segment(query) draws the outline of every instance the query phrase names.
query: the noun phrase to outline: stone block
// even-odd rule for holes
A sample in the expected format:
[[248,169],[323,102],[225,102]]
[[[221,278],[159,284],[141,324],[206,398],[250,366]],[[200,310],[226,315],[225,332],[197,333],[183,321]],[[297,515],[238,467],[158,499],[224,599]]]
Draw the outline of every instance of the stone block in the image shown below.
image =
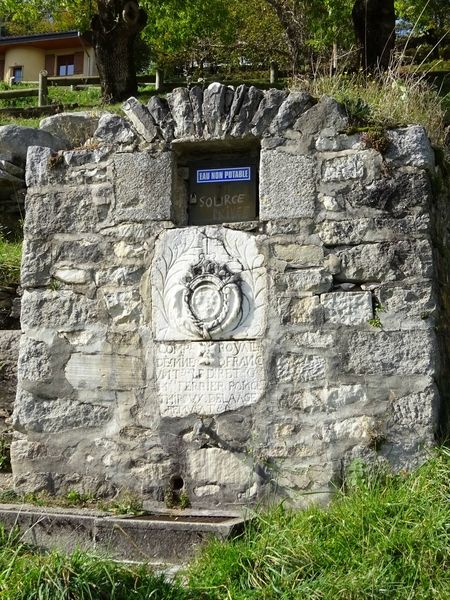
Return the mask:
[[80,112],[66,113],[64,112],[44,118],[39,122],[39,129],[50,133],[63,140],[67,143],[67,146],[72,148],[81,146],[88,140],[93,137],[98,125],[100,115],[90,112]]
[[262,150],[261,155],[260,188],[260,220],[283,218],[313,217],[315,212],[316,194],[316,180],[317,176],[315,160],[311,157],[297,156],[284,152],[281,147],[274,150]]
[[[238,110],[232,119],[230,134],[235,137],[241,137],[248,133],[248,132],[251,127],[251,122],[263,97],[263,92],[253,86],[250,86],[244,96]],[[237,89],[236,91],[235,98],[237,94]],[[230,110],[230,114],[233,107]]]
[[5,419],[11,415],[16,394],[17,378],[17,365],[19,350],[19,345],[21,334],[21,330],[2,330],[0,333],[0,434],[6,429]]
[[21,322],[23,330],[45,328],[66,331],[83,330],[98,319],[96,301],[92,300],[68,290],[53,291],[49,290],[43,290],[29,291],[25,290],[22,299],[22,305]]
[[69,382],[75,389],[86,390],[128,390],[143,387],[143,365],[141,360],[135,357],[116,354],[93,354],[74,353],[70,358],[66,365],[65,372],[66,377]]
[[18,393],[11,420],[15,429],[22,432],[49,433],[55,433],[79,429],[83,430],[91,428],[104,427],[112,417],[112,407],[99,406],[79,403],[72,399],[59,399],[49,400],[38,397],[22,390]]
[[210,485],[227,485],[236,486],[242,488],[252,485],[255,476],[253,472],[251,461],[246,455],[234,453],[218,448],[207,448],[193,451],[188,451],[187,456],[187,469],[191,480],[195,482],[197,486],[202,483]]
[[8,125],[0,127],[0,153],[10,153],[14,159],[25,163],[28,147],[35,146],[47,147],[54,151],[62,150],[67,148],[67,142],[51,133],[30,127],[25,127],[17,125]]
[[325,322],[332,324],[350,326],[358,326],[368,324],[369,319],[373,319],[372,294],[369,292],[336,292],[321,295],[321,301],[324,311]]
[[172,116],[167,100],[158,96],[152,96],[149,101],[147,107],[151,115],[160,128],[165,140],[169,142],[174,139],[175,122]]
[[114,215],[114,220],[127,221],[147,221],[170,220],[171,216],[172,192],[172,154],[168,152],[162,152],[155,155],[143,152],[131,154],[115,154],[114,159],[116,194],[116,207]]
[[324,159],[321,166],[321,181],[325,183],[332,182],[338,183],[353,180],[363,179],[367,182],[372,181],[380,176],[382,168],[382,158],[376,151],[370,150],[356,152],[350,151],[345,151],[329,156],[324,153]]
[[211,138],[219,138],[223,136],[223,128],[229,108],[227,106],[230,89],[219,83],[215,82],[210,84],[204,92],[203,99],[203,116],[206,128],[206,135]]
[[324,269],[316,268],[301,269],[284,273],[278,276],[276,280],[277,287],[288,295],[297,296],[307,296],[313,294],[318,294],[326,292],[331,289],[333,282],[333,278],[331,274]]
[[193,86],[189,92],[190,101],[192,109],[193,117],[193,121],[194,129],[196,137],[202,137],[204,132],[203,111],[203,89],[199,86]]
[[323,357],[315,355],[308,355],[289,353],[279,356],[276,360],[276,374],[277,380],[281,383],[298,383],[313,382],[323,380],[326,375],[326,361]]
[[50,163],[52,155],[52,151],[49,147],[34,146],[30,146],[27,151],[26,166],[26,172],[25,179],[27,187],[42,185],[46,185],[48,182],[48,174],[50,167]]
[[278,112],[281,105],[287,96],[287,92],[282,90],[274,89],[270,89],[264,92],[264,95],[255,114],[254,115],[251,122],[252,127],[251,132],[254,136],[259,137],[267,136],[270,124]]
[[303,113],[315,103],[313,99],[307,92],[291,92],[282,103],[276,115],[272,121],[269,132],[272,136],[277,136],[282,135],[287,130],[291,128],[299,117]]
[[24,229],[27,236],[45,237],[50,233],[94,232],[97,227],[98,217],[96,207],[92,204],[90,190],[73,187],[61,187],[47,192],[28,192],[26,200],[26,215]]
[[387,421],[387,426],[392,436],[403,435],[410,433],[418,437],[429,436],[432,440],[439,423],[439,393],[436,385],[431,385],[421,391],[401,396],[394,396],[388,410]]
[[101,116],[98,123],[98,126],[94,134],[94,139],[98,140],[102,142],[116,146],[132,149],[137,141],[136,135],[127,121],[118,115],[109,113],[108,113]]
[[335,250],[341,261],[341,268],[337,279],[344,281],[363,282],[372,281],[387,282],[412,277],[431,278],[433,273],[432,249],[429,240],[404,241],[367,244],[352,247],[342,250]]
[[151,143],[158,137],[158,129],[151,114],[148,109],[148,108],[143,105],[135,98],[131,97],[124,103],[122,107],[125,114],[137,132],[146,142]]
[[390,141],[390,146],[386,154],[386,159],[393,162],[397,165],[405,165],[430,169],[434,169],[435,159],[434,152],[431,145],[424,126],[414,125],[406,127],[388,131],[387,135]]
[[186,88],[175,88],[171,93],[167,95],[167,99],[175,125],[174,134],[177,139],[195,136],[195,129],[193,121],[193,115],[192,106],[190,100],[189,90]]
[[372,332],[350,332],[344,344],[344,338],[342,349],[342,364],[336,367],[344,374],[371,375],[388,376],[386,375],[408,376],[412,375],[433,376],[436,370],[437,348],[434,333],[429,331],[419,331],[385,332],[377,329]]
[[421,283],[398,283],[398,282],[382,284],[378,289],[376,293],[383,310],[379,315],[384,331],[394,330],[426,329],[434,326],[437,314],[437,299],[435,291],[431,282],[426,281]]
[[141,296],[138,290],[133,288],[121,291],[109,291],[103,290],[101,296],[111,323],[117,326],[121,326],[136,327],[136,324],[140,323],[142,319],[143,309]]
[[323,309],[320,304],[319,296],[315,296],[300,299],[292,298],[286,310],[282,311],[282,319],[284,324],[297,325],[303,325],[308,324],[317,326],[323,323]]
[[23,288],[44,287],[48,285],[51,279],[50,272],[53,257],[51,250],[51,243],[41,239],[31,239],[26,237],[23,243],[23,248],[21,272],[21,285]]
[[324,252],[322,246],[308,245],[301,245],[297,243],[283,244],[278,243],[273,245],[273,251],[275,256],[280,259],[287,262],[291,266],[296,268],[313,267],[318,267],[322,266],[324,258]]

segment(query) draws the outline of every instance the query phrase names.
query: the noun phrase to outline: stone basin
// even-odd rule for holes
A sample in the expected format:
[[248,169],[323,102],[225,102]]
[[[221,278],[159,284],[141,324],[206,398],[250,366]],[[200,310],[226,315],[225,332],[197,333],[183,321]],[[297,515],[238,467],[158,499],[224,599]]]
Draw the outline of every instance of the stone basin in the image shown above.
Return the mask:
[[184,511],[163,509],[137,516],[131,515],[113,515],[105,512],[85,509],[38,507],[31,505],[5,504],[0,506],[0,522],[6,529],[19,528],[23,541],[43,549],[70,552],[79,549],[124,562],[142,562],[158,565],[182,564],[193,558],[198,549],[211,538],[223,540],[242,534],[246,520],[244,516],[217,511],[206,511],[190,509]]

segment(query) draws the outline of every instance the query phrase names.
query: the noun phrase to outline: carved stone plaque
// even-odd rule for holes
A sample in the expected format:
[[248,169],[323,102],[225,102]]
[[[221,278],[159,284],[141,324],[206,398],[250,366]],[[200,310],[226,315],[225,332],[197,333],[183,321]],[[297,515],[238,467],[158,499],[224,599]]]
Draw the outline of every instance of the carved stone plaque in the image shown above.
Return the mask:
[[266,274],[263,257],[257,249],[255,237],[243,232],[214,227],[201,227],[196,228],[168,230],[157,243],[152,272],[153,322],[155,339],[159,341],[253,339],[263,336],[266,320]]
[[230,341],[226,342],[178,343],[159,343],[156,348],[156,379],[159,392],[161,416],[172,417],[182,417],[192,414],[211,415],[233,410],[256,403],[263,394],[265,385],[265,372],[261,344],[256,341]]

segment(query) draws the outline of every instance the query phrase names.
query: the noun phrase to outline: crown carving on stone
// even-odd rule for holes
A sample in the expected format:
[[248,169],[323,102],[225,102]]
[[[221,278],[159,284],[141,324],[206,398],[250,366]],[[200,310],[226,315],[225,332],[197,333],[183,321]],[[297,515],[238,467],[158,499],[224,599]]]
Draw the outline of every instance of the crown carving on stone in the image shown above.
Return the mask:
[[228,267],[208,258],[201,254],[200,260],[189,269],[184,278],[183,304],[184,328],[197,333],[202,339],[212,339],[214,335],[232,329],[238,325],[242,314],[241,308],[242,299],[239,274],[231,272]]

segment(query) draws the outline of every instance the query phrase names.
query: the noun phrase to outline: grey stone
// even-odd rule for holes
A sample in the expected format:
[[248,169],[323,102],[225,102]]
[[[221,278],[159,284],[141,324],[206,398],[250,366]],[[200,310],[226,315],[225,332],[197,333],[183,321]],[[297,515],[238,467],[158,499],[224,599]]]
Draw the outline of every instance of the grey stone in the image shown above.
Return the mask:
[[427,278],[432,277],[433,272],[432,261],[432,250],[428,240],[389,242],[375,244],[365,244],[342,250],[337,249],[336,253],[341,260],[341,269],[336,279],[342,281],[364,282],[371,281],[389,281],[400,280],[410,277],[420,277]]
[[246,92],[238,112],[233,120],[233,124],[231,128],[231,135],[237,137],[241,137],[247,134],[251,128],[251,121],[256,112],[263,97],[262,91],[251,85]]
[[325,96],[316,104],[310,108],[300,116],[294,124],[293,129],[300,132],[302,137],[301,140],[303,152],[313,149],[320,134],[326,138],[335,139],[338,132],[345,130],[348,126],[349,120],[344,107],[333,99]]
[[73,400],[65,399],[48,400],[34,396],[23,390],[17,397],[11,422],[17,431],[30,431],[38,433],[52,433],[68,431],[75,429],[82,429],[97,428],[106,424],[112,417],[111,407],[106,407],[80,403]]
[[134,97],[130,97],[123,105],[122,107],[125,114],[132,124],[134,128],[138,133],[146,142],[151,143],[158,137],[158,129],[148,108],[143,105]]
[[59,188],[55,187],[55,191],[39,192],[28,192],[26,200],[26,217],[24,229],[27,235],[42,237],[50,231],[54,233],[62,232],[90,232],[96,229],[99,212],[91,201],[90,193],[74,187]]
[[252,126],[251,133],[258,137],[262,137],[268,135],[269,126],[277,113],[279,108],[288,95],[286,91],[275,89],[270,89],[265,92],[257,110],[252,118],[251,125]]
[[298,268],[303,267],[315,267],[322,266],[324,259],[324,252],[322,246],[308,245],[301,245],[293,243],[288,244],[275,244],[273,248],[274,254],[276,257],[287,262],[290,266]]
[[199,86],[195,86],[190,89],[190,100],[192,108],[193,116],[193,121],[195,133],[195,137],[202,137],[204,128],[203,119],[203,89]]
[[[172,141],[174,137],[175,123],[167,101],[166,99],[156,96],[152,96],[147,105],[149,111],[155,122],[160,128],[166,141]],[[194,118],[195,120],[195,113]]]
[[247,85],[241,83],[236,89],[234,93],[232,103],[228,112],[226,118],[224,129],[226,133],[230,132],[236,121],[237,120],[242,106],[249,89]]
[[386,154],[386,159],[400,165],[405,165],[424,168],[432,170],[435,163],[434,153],[425,129],[423,126],[414,125],[402,128],[386,132],[391,143]]
[[357,152],[351,151],[345,151],[331,154],[328,158],[327,154],[322,155],[326,157],[323,161],[321,167],[321,181],[325,183],[332,182],[341,182],[349,180],[360,180],[364,179],[367,182],[371,182],[379,177],[382,170],[382,158],[375,150],[366,150]]
[[20,179],[23,179],[25,174],[24,169],[10,162],[0,158],[0,172],[8,173],[9,174]]
[[16,393],[17,379],[17,365],[19,350],[19,345],[21,334],[21,330],[12,330],[10,331],[0,331],[0,433],[3,433],[7,428],[5,421],[12,413],[14,401]]
[[116,178],[116,205],[115,218],[120,221],[145,221],[170,220],[172,210],[172,154],[168,152],[162,152],[155,155],[143,152],[131,154],[117,154],[114,158],[114,166]]
[[127,390],[142,387],[143,383],[143,366],[141,361],[134,357],[115,354],[102,354],[98,353],[94,355],[78,353],[74,353],[69,359],[65,368],[65,374],[70,384],[76,389],[97,390],[101,389],[114,390]]
[[283,275],[279,275],[277,279],[277,286],[290,295],[311,295],[311,293],[321,293],[329,291],[332,287],[333,279],[332,275],[326,270],[318,268],[311,268],[309,269],[301,269],[287,272]]
[[92,138],[98,126],[100,115],[87,112],[75,112],[71,113],[61,113],[47,117],[41,120],[39,126],[40,130],[48,132],[65,141],[67,146],[71,148],[81,146],[88,140]]
[[367,325],[369,320],[373,318],[372,297],[371,292],[335,292],[321,295],[321,303],[324,309],[325,322],[340,325],[350,326]]
[[372,332],[352,332],[347,339],[347,349],[339,368],[344,373],[362,374],[367,375],[376,374],[382,376],[390,375],[403,376],[418,375],[422,376],[426,375],[433,376],[436,370],[436,341],[432,332],[424,331],[385,332],[376,329]]
[[291,92],[287,98],[282,103],[276,115],[271,124],[269,130],[271,135],[281,135],[288,129],[292,127],[300,115],[303,113],[315,103],[313,99],[307,92]]
[[297,156],[285,152],[282,148],[273,150],[262,150],[261,155],[260,188],[260,218],[264,220],[282,218],[313,217],[315,212],[316,192],[316,180],[317,176],[315,160],[311,157]]
[[15,125],[0,126],[0,153],[11,153],[15,160],[23,161],[25,163],[28,147],[33,146],[40,146],[47,147],[55,151],[66,149],[68,147],[66,141],[48,132],[37,129]]
[[96,302],[92,300],[68,290],[55,291],[43,290],[23,292],[21,322],[24,332],[33,329],[48,328],[60,331],[72,331],[84,329],[98,319]]
[[101,116],[98,123],[98,126],[94,133],[94,139],[96,139],[109,144],[125,146],[133,146],[136,141],[136,135],[127,121],[118,115],[108,113]]
[[226,109],[226,105],[228,89],[226,86],[216,82],[217,83],[211,83],[204,92],[203,105],[203,115],[206,127],[206,132],[209,138],[219,138],[223,136],[223,126],[227,116]]
[[431,328],[435,325],[438,305],[436,295],[431,285],[427,282],[405,284],[405,283],[394,282],[381,284],[377,290],[376,295],[383,309],[378,315],[385,331],[394,330],[424,329]]
[[326,376],[326,361],[323,357],[315,355],[304,355],[292,353],[288,353],[277,358],[276,365],[276,371],[277,377],[280,383],[286,383],[307,382],[321,380]]
[[282,310],[282,319],[284,324],[297,325],[306,325],[304,324],[319,326],[323,323],[323,316],[324,312],[320,302],[319,296],[312,296],[314,297],[298,298],[292,298],[289,303],[286,309]]
[[48,182],[48,173],[52,156],[52,151],[50,148],[38,146],[30,146],[27,151],[26,168],[26,176],[25,180],[28,187],[42,185],[46,185]]
[[194,136],[195,132],[193,111],[192,108],[189,91],[185,88],[175,88],[167,97],[167,99],[175,125],[175,132],[174,132],[176,139]]

